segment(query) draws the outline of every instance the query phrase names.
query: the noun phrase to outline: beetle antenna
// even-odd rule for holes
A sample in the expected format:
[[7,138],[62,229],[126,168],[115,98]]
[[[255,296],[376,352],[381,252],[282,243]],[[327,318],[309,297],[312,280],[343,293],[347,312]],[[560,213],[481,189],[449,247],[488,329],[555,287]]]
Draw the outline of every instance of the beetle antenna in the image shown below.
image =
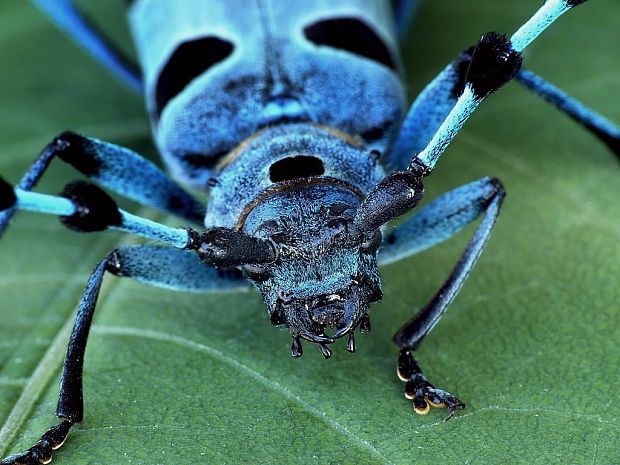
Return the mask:
[[472,53],[471,61],[465,79],[465,86],[454,106],[425,148],[412,158],[408,169],[423,176],[429,175],[440,157],[463,126],[484,99],[514,78],[520,70],[522,62],[522,52],[531,43],[549,26],[563,14],[586,0],[547,0],[541,8],[510,37],[491,32],[482,36]]
[[417,205],[422,198],[424,191],[420,176],[411,172],[394,172],[384,178],[370,193],[358,208],[354,219],[348,230],[349,236],[353,241],[362,241],[385,223],[409,211]]

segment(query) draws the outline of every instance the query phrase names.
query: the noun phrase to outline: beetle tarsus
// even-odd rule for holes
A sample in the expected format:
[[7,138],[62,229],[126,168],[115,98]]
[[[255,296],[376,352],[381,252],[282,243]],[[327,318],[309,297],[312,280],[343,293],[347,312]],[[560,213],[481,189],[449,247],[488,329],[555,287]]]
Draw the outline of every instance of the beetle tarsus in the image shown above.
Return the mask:
[[399,356],[397,369],[399,378],[406,382],[405,391],[405,398],[412,400],[414,412],[420,415],[427,415],[432,407],[438,408],[441,407],[448,409],[448,415],[444,421],[447,421],[453,417],[457,410],[461,410],[465,408],[465,404],[460,400],[448,392],[437,388],[428,381],[422,372],[412,355],[410,349],[401,349]]
[[23,453],[10,456],[0,462],[0,465],[34,465],[47,464],[52,461],[52,452],[62,446],[66,439],[70,429],[74,423],[66,419],[54,426],[44,433],[34,446]]

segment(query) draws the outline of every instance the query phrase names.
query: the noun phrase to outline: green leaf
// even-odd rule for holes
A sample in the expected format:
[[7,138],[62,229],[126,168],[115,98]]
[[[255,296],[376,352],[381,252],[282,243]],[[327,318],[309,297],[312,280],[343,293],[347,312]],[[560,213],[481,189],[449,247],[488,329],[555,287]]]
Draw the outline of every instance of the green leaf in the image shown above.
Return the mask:
[[[485,253],[452,307],[419,351],[419,360],[432,381],[462,398],[469,406],[446,424],[443,411],[416,417],[394,372],[396,350],[389,338],[435,291],[452,268],[473,229],[425,253],[382,269],[386,298],[373,308],[373,332],[359,340],[359,352],[351,356],[340,343],[329,362],[308,347],[302,360],[290,359],[288,334],[271,328],[256,292],[191,295],[171,293],[113,277],[106,279],[88,348],[84,375],[86,419],[73,429],[65,446],[54,455],[57,464],[117,463],[150,464],[240,463],[315,464],[560,463],[619,463],[620,419],[619,372],[620,174],[616,160],[598,140],[514,83],[484,103],[428,179],[428,198],[485,175],[496,175],[506,184],[508,195],[502,215]],[[81,235],[65,230],[54,218],[20,213],[0,244],[0,456],[26,449],[53,423],[60,367],[73,314],[88,273],[105,253],[126,238],[112,233]],[[2,0],[0,20],[0,173],[15,183],[41,148],[56,134],[68,128],[153,154],[143,103],[121,87],[23,0]],[[620,62],[617,57],[619,6],[615,0],[599,0],[578,8],[554,25],[527,53],[526,65],[619,123]],[[512,31],[540,5],[540,0],[427,1],[404,50],[413,95],[461,50],[488,30]],[[89,2],[94,14],[125,43],[129,43],[117,2]],[[57,163],[41,183],[41,192],[56,192],[76,174]]]

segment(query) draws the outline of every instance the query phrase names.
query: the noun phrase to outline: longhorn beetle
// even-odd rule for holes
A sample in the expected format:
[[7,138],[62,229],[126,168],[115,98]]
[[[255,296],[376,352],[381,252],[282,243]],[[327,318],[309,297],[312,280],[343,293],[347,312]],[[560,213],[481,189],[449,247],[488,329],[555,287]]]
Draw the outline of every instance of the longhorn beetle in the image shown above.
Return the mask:
[[[480,254],[497,219],[505,193],[499,179],[482,178],[439,197],[384,236],[384,224],[414,209],[424,195],[424,180],[468,118],[486,97],[514,79],[583,125],[620,155],[620,131],[615,125],[523,67],[522,51],[561,15],[586,0],[549,0],[511,36],[490,32],[460,54],[423,90],[406,113],[401,64],[397,48],[415,7],[415,1],[343,0],[331,6],[317,1],[296,2],[294,8],[279,0],[193,1],[135,0],[128,3],[128,15],[140,59],[141,74],[106,38],[94,29],[70,0],[32,0],[62,28],[130,87],[144,92],[157,146],[174,179],[207,192],[209,202],[206,207],[151,163],[129,149],[71,132],[61,133],[46,147],[16,187],[0,181],[0,233],[18,209],[57,215],[66,226],[82,233],[118,229],[162,244],[117,247],[94,268],[81,300],[64,363],[57,413],[60,423],[46,431],[31,449],[1,461],[3,465],[48,463],[66,438],[71,427],[83,419],[82,372],[86,343],[101,283],[106,272],[166,288],[206,292],[251,283],[262,293],[272,325],[287,327],[292,335],[291,355],[301,357],[305,342],[314,343],[326,359],[331,356],[330,343],[346,336],[348,351],[355,352],[355,330],[370,331],[369,305],[382,297],[378,265],[399,260],[447,239],[478,218],[483,217],[456,266],[435,296],[398,331],[393,339],[399,348],[397,371],[416,413],[427,414],[431,407],[447,408],[449,420],[465,403],[429,382],[412,355],[455,297]],[[196,224],[190,228],[172,228],[122,210],[99,186],[81,181],[68,184],[59,197],[31,192],[51,161],[57,156],[104,188]]]

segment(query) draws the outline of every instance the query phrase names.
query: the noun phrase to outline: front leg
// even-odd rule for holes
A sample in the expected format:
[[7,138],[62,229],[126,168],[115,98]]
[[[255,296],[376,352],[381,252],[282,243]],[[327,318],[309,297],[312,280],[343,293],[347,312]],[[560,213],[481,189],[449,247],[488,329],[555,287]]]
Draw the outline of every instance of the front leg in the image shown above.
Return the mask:
[[247,283],[239,278],[233,271],[218,270],[202,263],[195,253],[166,247],[145,245],[119,247],[100,262],[91,275],[81,300],[69,342],[64,363],[56,414],[61,421],[43,434],[33,447],[22,453],[10,456],[0,462],[0,465],[33,465],[46,464],[52,462],[52,452],[63,445],[72,426],[83,419],[82,371],[87,340],[100,288],[106,271],[121,277],[128,277],[158,287],[187,292],[205,292],[246,287]]
[[394,341],[400,348],[397,371],[400,378],[407,383],[405,389],[405,396],[413,401],[413,407],[416,413],[424,415],[428,413],[431,407],[446,407],[449,412],[447,419],[451,418],[457,409],[463,409],[465,404],[449,393],[437,388],[427,380],[412,354],[426,336],[438,322],[458,292],[481,253],[497,220],[504,195],[503,185],[496,178],[484,178],[446,194],[433,202],[397,228],[393,233],[386,236],[386,246],[380,253],[380,258],[397,259],[409,255],[407,248],[413,253],[435,244],[456,233],[484,212],[484,217],[474,234],[457,264],[444,284],[429,302],[411,319],[401,327],[394,337]]

